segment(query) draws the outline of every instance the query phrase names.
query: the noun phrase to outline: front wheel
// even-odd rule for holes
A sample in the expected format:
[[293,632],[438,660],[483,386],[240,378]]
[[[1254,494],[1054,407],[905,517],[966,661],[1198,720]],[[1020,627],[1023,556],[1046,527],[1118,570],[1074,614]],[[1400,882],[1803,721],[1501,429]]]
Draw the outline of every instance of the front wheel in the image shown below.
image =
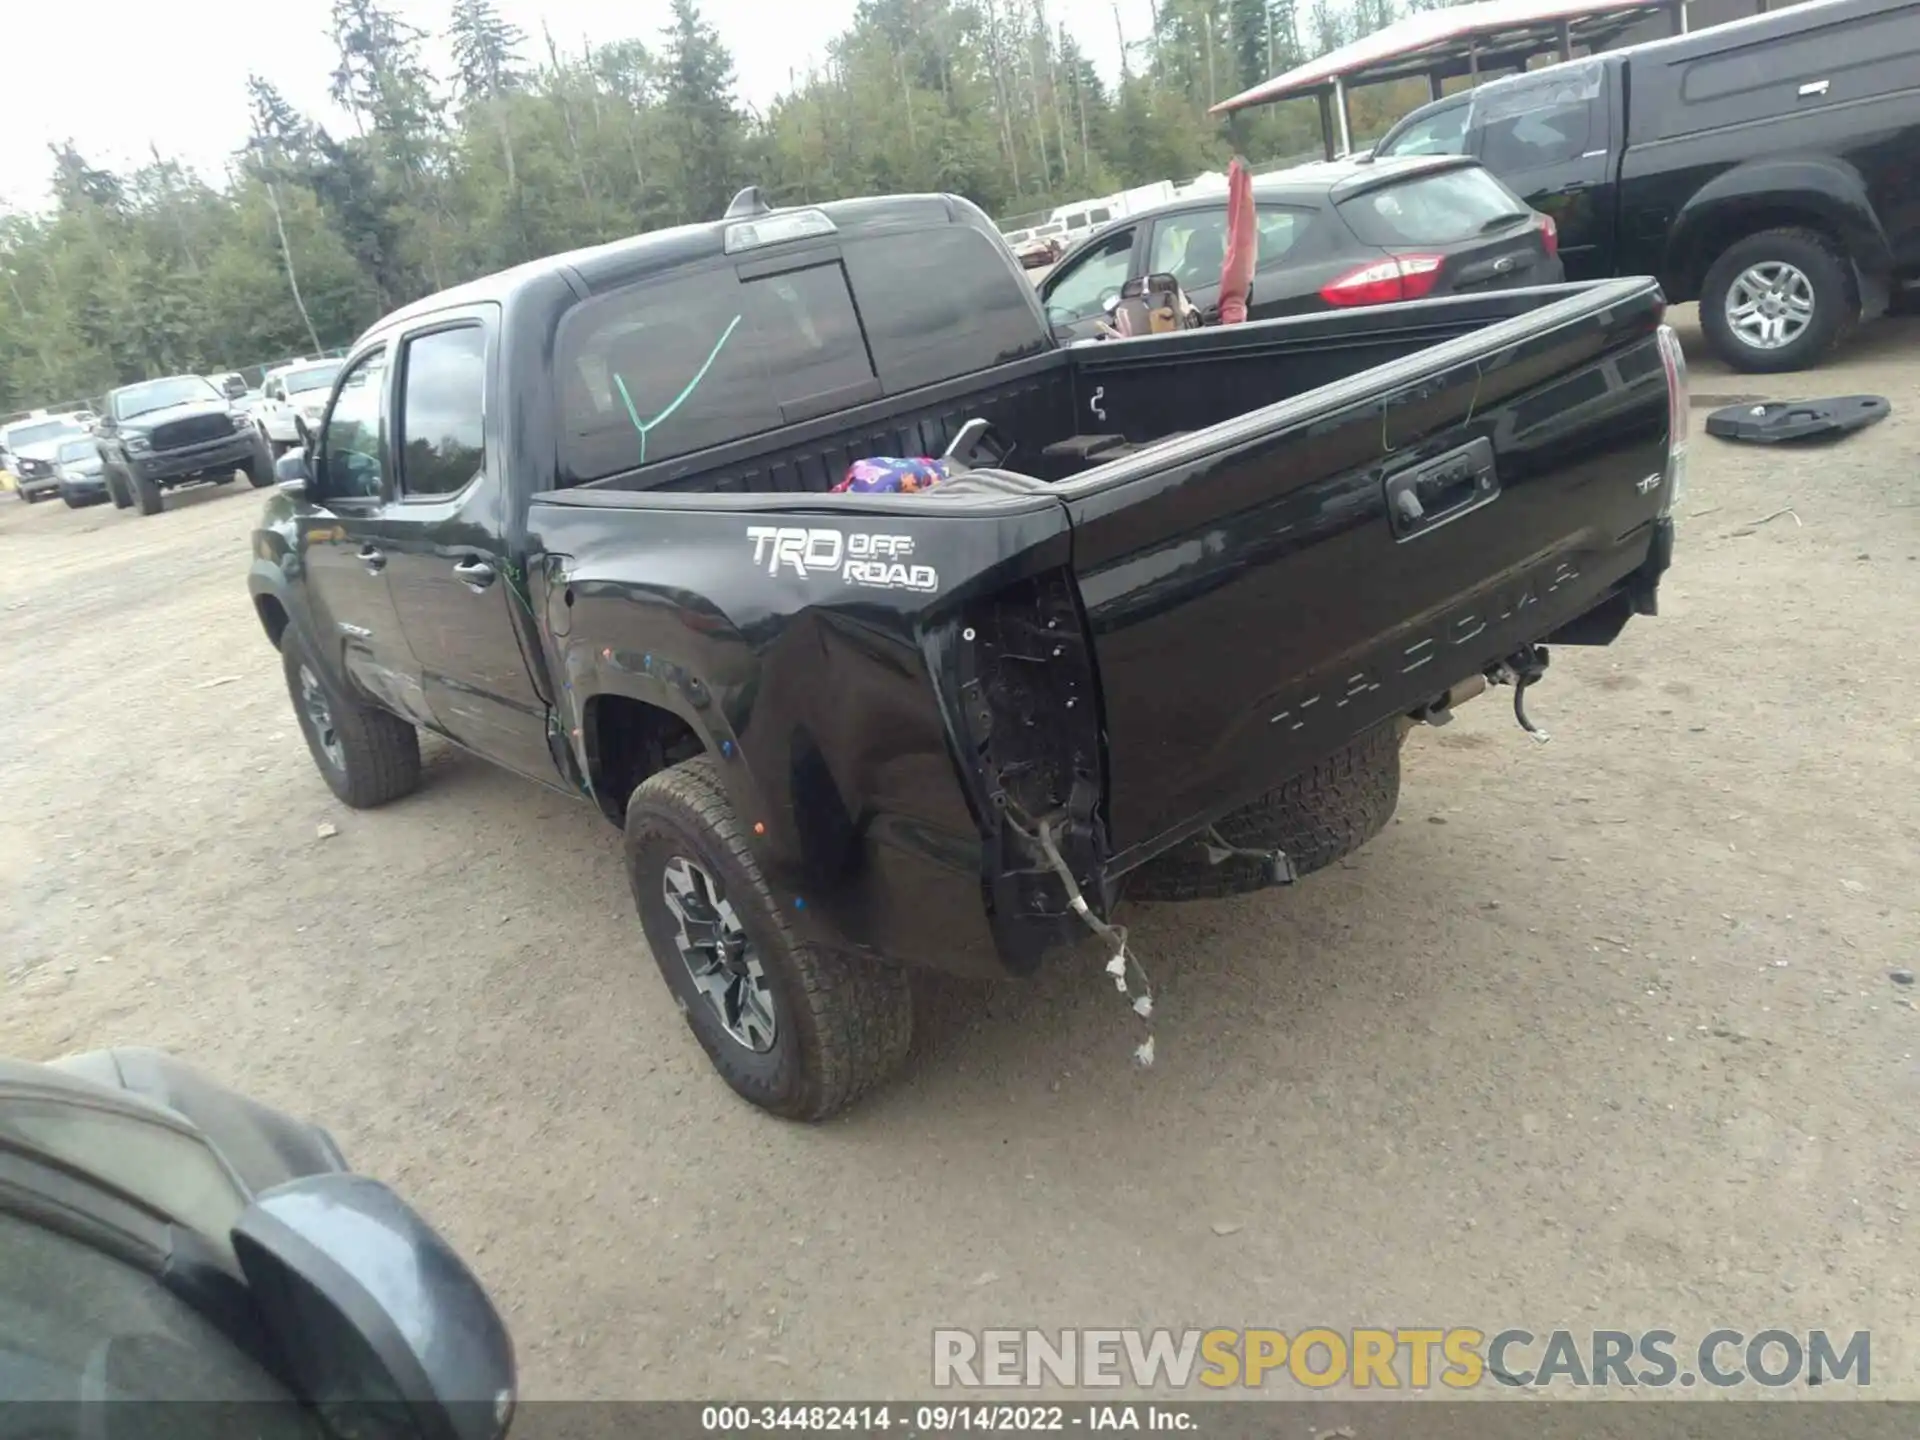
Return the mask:
[[130,485],[111,465],[104,468],[104,482],[108,498],[116,509],[128,509],[132,503]]
[[1835,243],[1816,231],[1795,228],[1770,230],[1740,240],[1724,251],[1707,272],[1698,306],[1703,333],[1717,355],[1735,369],[1750,373],[1776,373],[1806,369],[1817,363],[1859,322],[1860,302],[1850,261]]
[[274,483],[275,479],[274,459],[271,446],[263,442],[257,447],[244,468],[252,488],[263,488]]
[[626,816],[626,852],[630,883],[649,948],[686,1021],[721,1077],[743,1098],[786,1119],[819,1120],[843,1108],[896,1070],[911,1044],[912,1006],[907,975],[896,967],[797,939],[765,882],[711,759],[700,757],[651,776],[632,793]]
[[134,503],[140,514],[147,516],[159,514],[163,508],[163,500],[162,489],[156,480],[135,474],[132,478]]
[[291,629],[282,638],[283,669],[299,725],[315,764],[331,790],[344,803],[355,808],[372,808],[411,793],[419,784],[421,764],[417,730],[410,723],[341,691],[306,652]]

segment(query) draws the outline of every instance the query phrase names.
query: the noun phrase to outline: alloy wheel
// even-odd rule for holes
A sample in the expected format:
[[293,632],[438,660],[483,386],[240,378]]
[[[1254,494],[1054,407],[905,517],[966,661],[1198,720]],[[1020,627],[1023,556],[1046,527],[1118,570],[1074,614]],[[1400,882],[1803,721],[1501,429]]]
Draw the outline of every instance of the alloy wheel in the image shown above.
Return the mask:
[[713,877],[700,864],[676,854],[667,862],[662,879],[663,898],[677,925],[676,946],[697,991],[734,1042],[755,1053],[767,1053],[775,1042],[777,1031],[773,997],[757,953],[730,903]]
[[1805,273],[1790,263],[1775,261],[1755,264],[1742,271],[1730,285],[1725,301],[1725,315],[1730,328],[1744,344],[1759,350],[1779,350],[1799,339],[1813,320],[1815,300],[1812,283]]
[[345,766],[344,748],[331,713],[330,703],[324,690],[309,666],[303,663],[299,668],[298,675],[303,710],[312,728],[316,741],[332,766],[344,772]]

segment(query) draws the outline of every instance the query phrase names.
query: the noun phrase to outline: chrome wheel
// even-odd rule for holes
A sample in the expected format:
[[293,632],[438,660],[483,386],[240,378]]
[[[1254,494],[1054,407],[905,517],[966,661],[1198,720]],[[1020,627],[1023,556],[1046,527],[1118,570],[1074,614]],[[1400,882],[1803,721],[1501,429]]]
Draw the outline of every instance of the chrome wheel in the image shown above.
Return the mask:
[[676,946],[697,991],[735,1042],[756,1053],[767,1053],[777,1037],[772,995],[758,956],[739,919],[712,877],[699,864],[677,855],[668,861],[661,881],[665,904],[676,921]]
[[1776,350],[1788,346],[1801,337],[1813,320],[1815,302],[1813,285],[1805,273],[1790,263],[1774,261],[1755,264],[1742,271],[1729,287],[1724,304],[1728,325],[1741,342],[1757,350]]
[[310,667],[304,663],[299,666],[298,676],[302,707],[317,743],[331,765],[340,770],[345,770],[344,749],[337,731],[326,694]]

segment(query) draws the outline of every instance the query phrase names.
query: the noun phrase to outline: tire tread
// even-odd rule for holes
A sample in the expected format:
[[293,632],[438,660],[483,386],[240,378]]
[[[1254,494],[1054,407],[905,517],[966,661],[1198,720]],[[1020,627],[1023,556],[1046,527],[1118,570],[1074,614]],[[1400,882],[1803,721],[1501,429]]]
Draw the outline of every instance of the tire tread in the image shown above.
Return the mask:
[[328,682],[318,663],[307,658],[290,631],[282,638],[283,666],[303,737],[307,736],[305,716],[300,713],[298,667],[305,658],[328,691],[328,700],[347,761],[344,777],[327,765],[320,754],[314,753],[314,761],[336,796],[353,809],[375,808],[414,792],[421,780],[421,759],[417,727],[383,710],[343,695]]
[[[838,1112],[896,1072],[912,1044],[912,1005],[909,978],[902,968],[825,946],[798,940],[763,877],[713,761],[703,755],[656,773],[636,787],[628,805],[626,831],[630,858],[655,813],[675,819],[720,845],[753,886],[758,904],[786,952],[808,1013],[801,1032],[815,1041],[803,1059],[804,1083],[789,1103],[766,1107],[795,1120],[819,1120]],[[720,1073],[732,1083],[725,1049],[716,1048],[696,1026],[693,1031]],[[638,900],[640,877],[632,875]]]
[[[1400,780],[1400,728],[1391,721],[1361,735],[1333,755],[1249,805],[1224,817],[1216,826],[1222,838],[1240,848],[1285,851],[1300,877],[1322,869],[1361,847],[1384,827],[1397,805]],[[1216,865],[1208,862],[1202,842],[1190,841],[1140,867],[1127,881],[1126,894],[1145,902],[1175,902],[1222,898],[1268,887],[1262,862],[1234,856]]]
[[[1774,227],[1742,237],[1726,247],[1710,266],[1701,287],[1700,322],[1704,334],[1721,360],[1746,373],[1784,373],[1812,367],[1845,341],[1860,322],[1860,300],[1851,260],[1842,246],[1826,233],[1805,226]],[[1725,322],[1723,291],[1737,272],[1756,262],[1739,254],[1751,246],[1758,257],[1781,245],[1809,247],[1819,252],[1839,275],[1843,298],[1837,308],[1816,288],[1816,311],[1813,327],[1817,337],[1805,345],[1798,341],[1776,352],[1755,351],[1735,340]]]

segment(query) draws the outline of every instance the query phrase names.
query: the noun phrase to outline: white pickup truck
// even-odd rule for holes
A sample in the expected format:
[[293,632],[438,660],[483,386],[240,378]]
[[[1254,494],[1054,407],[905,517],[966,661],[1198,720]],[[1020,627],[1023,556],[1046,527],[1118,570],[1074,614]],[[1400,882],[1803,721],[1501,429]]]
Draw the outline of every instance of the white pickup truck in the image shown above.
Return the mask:
[[316,431],[342,362],[337,359],[321,359],[284,366],[270,372],[264,377],[261,400],[251,407],[276,456],[302,442],[301,424],[303,420],[308,431]]

